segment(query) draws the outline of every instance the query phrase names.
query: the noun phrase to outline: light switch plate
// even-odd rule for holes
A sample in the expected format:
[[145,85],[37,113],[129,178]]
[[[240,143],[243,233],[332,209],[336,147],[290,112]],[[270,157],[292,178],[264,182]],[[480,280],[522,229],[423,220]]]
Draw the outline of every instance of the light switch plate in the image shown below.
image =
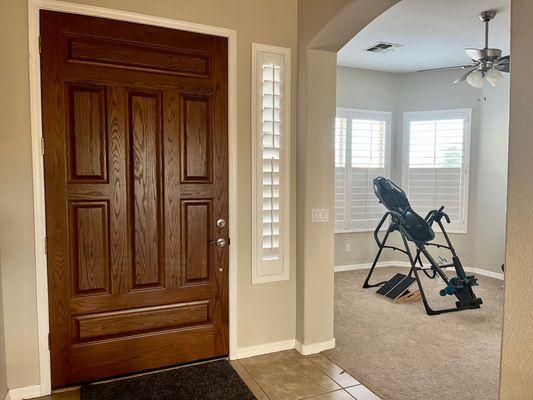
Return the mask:
[[314,223],[324,223],[329,221],[329,210],[327,209],[312,209],[311,222]]

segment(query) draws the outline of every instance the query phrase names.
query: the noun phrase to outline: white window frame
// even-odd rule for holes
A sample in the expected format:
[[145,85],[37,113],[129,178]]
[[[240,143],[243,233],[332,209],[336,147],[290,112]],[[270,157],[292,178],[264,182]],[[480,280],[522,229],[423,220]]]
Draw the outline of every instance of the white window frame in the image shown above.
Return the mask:
[[[472,108],[462,108],[460,109],[414,111],[404,112],[403,121],[403,138],[402,161],[402,186],[409,198],[409,184],[408,180],[409,156],[410,122],[414,120],[417,121],[427,120],[450,119],[465,118],[465,127],[463,135],[463,165],[462,194],[461,198],[462,210],[461,209],[462,218],[460,222],[455,224],[448,225],[444,222],[447,233],[468,234],[469,185],[470,163],[471,150]],[[424,215],[431,210],[414,210]]]
[[[252,96],[252,284],[289,280],[290,260],[290,147],[291,79],[291,49],[287,48],[256,43],[252,43],[252,78],[251,82]],[[261,183],[263,178],[262,137],[262,86],[263,80],[261,59],[270,55],[277,58],[281,56],[283,60],[281,84],[280,125],[280,188],[279,265],[263,260],[263,225],[262,221],[263,209],[262,205],[263,197],[263,187]]]
[[[351,127],[351,119],[355,118],[362,119],[367,119],[371,120],[377,118],[386,120],[385,147],[385,177],[390,177],[391,168],[392,146],[392,111],[372,110],[361,109],[355,108],[337,107],[336,112],[336,117],[347,117],[347,145],[346,164],[349,156],[351,160],[351,146],[348,146],[348,137],[351,133],[348,128]],[[346,219],[350,217],[348,212],[349,208],[350,196],[345,196],[345,220],[341,228],[335,221],[335,233],[346,233],[369,232],[374,231],[379,219],[375,224],[368,222],[370,226],[364,226],[364,223],[359,224],[359,226],[351,226]],[[349,186],[347,182],[351,177],[351,174],[346,173],[345,176],[345,188]]]

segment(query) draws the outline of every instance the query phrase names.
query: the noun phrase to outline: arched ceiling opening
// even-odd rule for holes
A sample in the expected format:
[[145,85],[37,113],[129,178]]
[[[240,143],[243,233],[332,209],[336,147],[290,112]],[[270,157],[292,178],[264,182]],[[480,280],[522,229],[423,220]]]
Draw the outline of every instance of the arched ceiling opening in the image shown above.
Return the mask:
[[337,13],[325,24],[311,40],[308,47],[313,49],[337,52],[356,35],[372,21],[401,0],[353,0],[348,2],[344,1],[345,4],[336,4],[339,8]]

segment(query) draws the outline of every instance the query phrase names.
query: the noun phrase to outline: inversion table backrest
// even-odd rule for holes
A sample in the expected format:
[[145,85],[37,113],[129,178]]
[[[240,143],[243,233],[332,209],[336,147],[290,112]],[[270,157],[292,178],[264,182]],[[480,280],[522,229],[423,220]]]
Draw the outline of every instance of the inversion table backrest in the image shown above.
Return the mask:
[[403,218],[404,222],[402,226],[409,240],[417,242],[429,242],[435,238],[435,234],[428,222],[414,211],[411,207],[408,199],[404,191],[389,179],[382,177],[378,177],[373,180],[374,191],[380,202],[389,210],[401,214]]

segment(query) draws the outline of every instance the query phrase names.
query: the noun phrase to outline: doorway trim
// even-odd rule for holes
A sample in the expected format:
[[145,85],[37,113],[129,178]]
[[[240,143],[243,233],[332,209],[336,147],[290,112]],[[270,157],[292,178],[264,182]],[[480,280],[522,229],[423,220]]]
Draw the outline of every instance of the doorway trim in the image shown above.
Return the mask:
[[49,321],[47,267],[46,248],[45,244],[46,228],[44,190],[44,169],[42,151],[42,119],[39,41],[40,31],[39,10],[56,11],[137,23],[154,26],[200,33],[228,38],[228,125],[229,189],[229,234],[231,238],[231,245],[229,249],[229,357],[234,358],[237,348],[237,233],[236,225],[237,207],[237,78],[237,30],[130,12],[53,0],[28,0],[28,10],[30,102],[34,220],[36,288],[40,386],[37,392],[37,386],[30,387],[35,395],[47,395],[51,393],[51,376],[50,353],[48,345]]

